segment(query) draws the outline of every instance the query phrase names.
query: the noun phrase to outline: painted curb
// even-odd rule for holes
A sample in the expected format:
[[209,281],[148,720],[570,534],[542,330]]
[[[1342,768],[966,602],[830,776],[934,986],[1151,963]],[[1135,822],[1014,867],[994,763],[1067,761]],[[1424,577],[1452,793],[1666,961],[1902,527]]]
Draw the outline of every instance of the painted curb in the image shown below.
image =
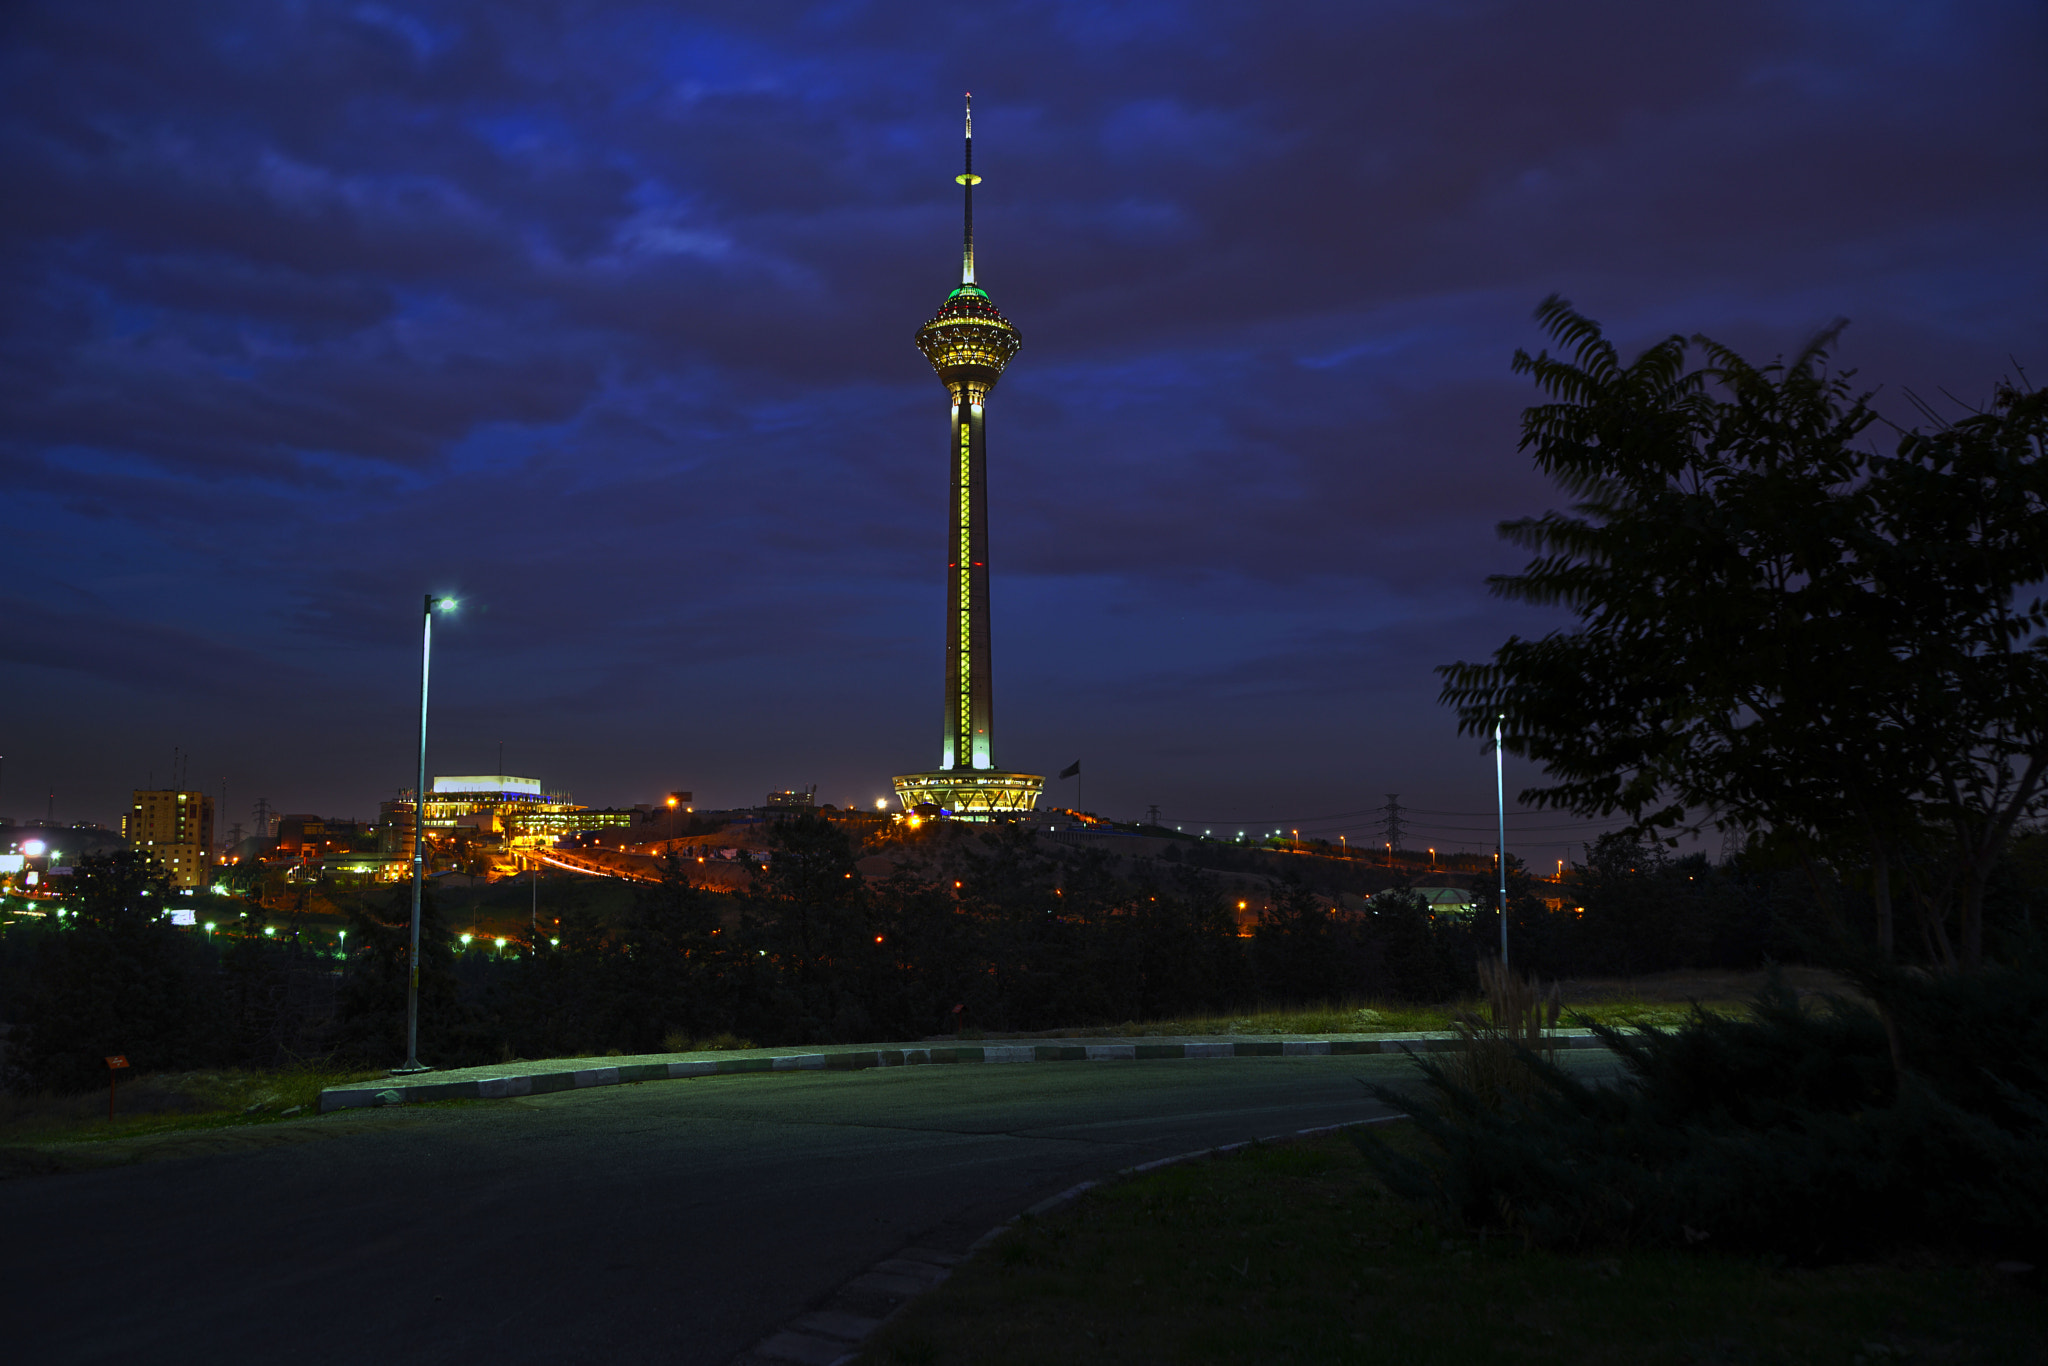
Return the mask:
[[[1169,1060],[1291,1056],[1404,1054],[1456,1050],[1462,1041],[1454,1034],[1391,1038],[1233,1041],[1161,1044],[1058,1042],[1037,1044],[840,1050],[755,1057],[629,1064],[533,1072],[442,1082],[363,1082],[322,1090],[319,1113],[359,1107],[464,1099],[500,1099],[623,1084],[704,1077],[794,1071],[845,1070],[930,1065]],[[1582,1032],[1557,1035],[1558,1046],[1574,1049],[1605,1047],[1596,1034]]]

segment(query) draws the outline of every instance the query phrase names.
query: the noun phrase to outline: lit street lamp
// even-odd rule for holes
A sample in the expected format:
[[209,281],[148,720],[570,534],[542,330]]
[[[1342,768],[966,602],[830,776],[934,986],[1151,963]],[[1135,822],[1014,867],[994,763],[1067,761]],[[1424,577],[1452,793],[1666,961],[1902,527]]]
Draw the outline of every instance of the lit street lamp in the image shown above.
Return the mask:
[[436,609],[453,612],[457,601],[428,594],[423,598],[423,631],[418,758],[415,795],[410,942],[407,996],[407,1059],[394,1073],[415,1073],[428,1070],[417,1058],[418,992],[420,977],[420,942],[425,854],[425,800],[427,723],[433,616]]
[[1497,858],[1499,877],[1500,905],[1501,963],[1503,970],[1508,966],[1508,905],[1507,872],[1505,861],[1505,817],[1503,747],[1504,715],[1497,715],[1496,732],[1496,762],[1499,846]]

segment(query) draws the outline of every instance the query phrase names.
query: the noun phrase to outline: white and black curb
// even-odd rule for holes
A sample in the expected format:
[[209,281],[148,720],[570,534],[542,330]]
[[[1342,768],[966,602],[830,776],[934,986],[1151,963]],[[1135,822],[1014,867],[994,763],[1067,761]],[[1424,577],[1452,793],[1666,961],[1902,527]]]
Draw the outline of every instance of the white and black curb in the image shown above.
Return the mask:
[[[320,1099],[321,1114],[349,1108],[462,1099],[500,1099],[650,1081],[794,1071],[845,1070],[930,1065],[1166,1060],[1293,1056],[1405,1054],[1454,1050],[1462,1046],[1461,1037],[1447,1033],[1337,1039],[1235,1041],[1176,1043],[1100,1043],[1057,1041],[1039,1044],[856,1049],[731,1058],[681,1060],[515,1072],[504,1075],[432,1081],[363,1082],[323,1089]],[[1605,1047],[1590,1031],[1554,1035],[1557,1047],[1576,1049]]]
[[[913,1247],[879,1263],[843,1287],[824,1308],[803,1314],[735,1359],[731,1366],[847,1366],[857,1361],[866,1339],[923,1293],[941,1284],[966,1257]],[[1193,1151],[1124,1168],[1106,1178],[1081,1182],[1044,1200],[988,1231],[968,1249],[969,1258],[1014,1229],[1021,1221],[1053,1212],[1106,1182],[1131,1178],[1172,1166],[1235,1153],[1258,1144],[1325,1135],[1351,1128],[1392,1122],[1408,1116],[1391,1114]]]

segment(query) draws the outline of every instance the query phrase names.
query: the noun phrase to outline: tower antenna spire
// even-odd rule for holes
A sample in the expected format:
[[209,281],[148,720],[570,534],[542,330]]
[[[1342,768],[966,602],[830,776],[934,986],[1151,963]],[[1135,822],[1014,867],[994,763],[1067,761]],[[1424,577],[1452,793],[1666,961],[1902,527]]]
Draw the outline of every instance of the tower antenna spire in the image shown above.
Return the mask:
[[982,179],[972,172],[972,131],[971,92],[967,92],[966,99],[964,173],[956,178],[956,183],[963,185],[965,198],[964,209],[963,262],[962,284],[975,284],[973,232],[972,187]]

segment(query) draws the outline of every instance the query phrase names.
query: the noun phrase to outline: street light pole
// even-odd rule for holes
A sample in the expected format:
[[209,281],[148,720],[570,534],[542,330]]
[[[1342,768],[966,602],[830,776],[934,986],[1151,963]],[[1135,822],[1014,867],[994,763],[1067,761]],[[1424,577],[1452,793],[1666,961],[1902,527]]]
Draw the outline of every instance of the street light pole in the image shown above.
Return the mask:
[[425,848],[425,799],[428,708],[433,614],[437,607],[452,610],[455,601],[426,594],[423,600],[423,625],[419,731],[415,794],[414,843],[412,868],[410,941],[407,994],[407,1058],[396,1073],[418,1073],[429,1069],[417,1060],[418,992],[420,981],[420,951]]
[[1496,732],[1496,761],[1499,849],[1499,867],[1501,962],[1503,969],[1508,966],[1508,906],[1507,873],[1505,858],[1505,819],[1503,745],[1504,715],[1497,715]]

